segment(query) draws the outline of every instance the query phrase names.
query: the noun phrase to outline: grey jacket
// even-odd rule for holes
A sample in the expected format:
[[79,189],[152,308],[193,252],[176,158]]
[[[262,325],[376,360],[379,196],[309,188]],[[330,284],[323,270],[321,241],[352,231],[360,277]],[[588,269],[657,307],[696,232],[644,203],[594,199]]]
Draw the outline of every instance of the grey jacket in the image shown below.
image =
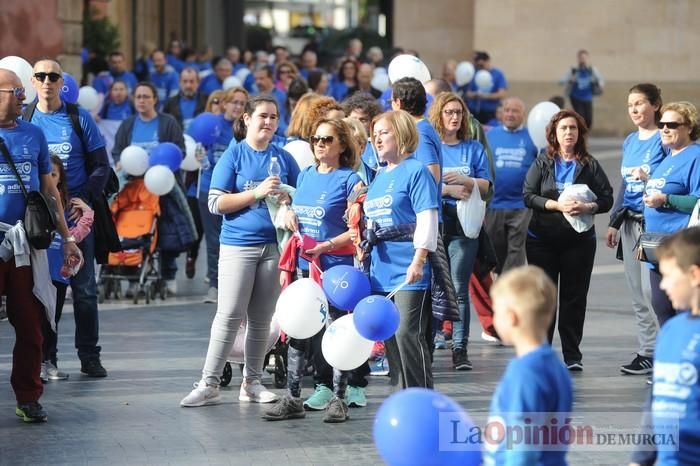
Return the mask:
[[[182,129],[173,116],[158,112],[159,119],[158,126],[158,138],[159,142],[171,142],[175,144],[185,153],[185,149],[184,138]],[[117,163],[120,159],[120,155],[124,148],[130,145],[135,121],[138,116],[136,115],[130,117],[123,121],[119,127],[115,136],[115,141],[112,153],[114,162]]]

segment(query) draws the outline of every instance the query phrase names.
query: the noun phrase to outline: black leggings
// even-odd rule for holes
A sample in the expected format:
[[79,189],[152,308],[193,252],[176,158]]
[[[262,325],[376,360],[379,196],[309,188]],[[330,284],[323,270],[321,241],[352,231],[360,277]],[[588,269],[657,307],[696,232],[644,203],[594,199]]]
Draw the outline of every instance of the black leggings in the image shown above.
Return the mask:
[[668,320],[676,315],[676,311],[665,292],[660,288],[660,284],[662,277],[657,268],[649,269],[651,290],[651,304],[659,324],[660,329]]

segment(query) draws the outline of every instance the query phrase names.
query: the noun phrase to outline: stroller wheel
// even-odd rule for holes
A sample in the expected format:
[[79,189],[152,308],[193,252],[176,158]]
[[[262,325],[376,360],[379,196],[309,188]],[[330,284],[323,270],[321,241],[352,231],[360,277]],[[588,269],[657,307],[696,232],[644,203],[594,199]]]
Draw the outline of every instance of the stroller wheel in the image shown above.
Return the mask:
[[223,372],[220,378],[220,387],[224,387],[228,386],[232,379],[232,368],[230,363],[228,362],[227,361],[224,367]]

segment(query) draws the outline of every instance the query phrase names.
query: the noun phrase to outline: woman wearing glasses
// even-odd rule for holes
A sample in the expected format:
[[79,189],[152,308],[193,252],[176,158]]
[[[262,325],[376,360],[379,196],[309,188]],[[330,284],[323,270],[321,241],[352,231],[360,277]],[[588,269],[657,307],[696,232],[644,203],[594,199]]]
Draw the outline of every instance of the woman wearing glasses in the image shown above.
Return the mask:
[[[326,270],[337,265],[353,265],[354,250],[343,215],[348,206],[348,199],[355,189],[364,186],[353,168],[358,155],[358,149],[349,126],[340,119],[323,119],[318,121],[310,140],[316,164],[306,168],[300,173],[292,205],[293,210],[288,213],[286,221],[288,229],[313,238],[316,242],[315,246],[305,251],[308,255],[319,258],[321,270]],[[305,351],[308,341],[291,339],[288,355],[288,393],[262,415],[266,420],[279,420],[306,416],[301,397],[301,385],[305,369]],[[357,397],[355,391],[359,390],[351,379],[348,386],[348,372],[333,369],[333,376],[316,386],[316,393],[321,389],[328,398],[324,422],[343,422],[348,418],[347,413],[350,396]],[[320,344],[324,329],[309,340],[318,342],[318,348],[313,348],[315,366],[328,366],[321,353]],[[297,256],[297,266],[305,276],[309,276],[310,263]],[[346,314],[331,306],[329,310],[331,320]],[[326,372],[323,367],[314,367],[319,374]]]
[[298,70],[296,66],[292,63],[288,61],[285,61],[278,64],[277,65],[275,73],[275,87],[280,90],[286,93],[289,89],[289,86],[293,80],[297,78],[298,74]]
[[439,93],[430,109],[429,119],[439,135],[442,142],[441,148],[443,163],[442,206],[445,244],[449,257],[451,275],[457,296],[460,315],[460,321],[453,323],[453,366],[455,370],[471,370],[472,366],[467,353],[470,323],[469,284],[478,248],[478,238],[469,238],[465,236],[457,216],[457,201],[468,199],[476,187],[482,197],[486,196],[492,184],[492,178],[489,172],[488,159],[483,145],[471,137],[468,110],[462,99],[455,93]]
[[222,114],[223,110],[222,100],[226,93],[227,92],[222,90],[218,90],[211,93],[208,98],[205,107],[204,111],[216,114]]
[[[646,184],[643,198],[645,231],[652,233],[674,233],[686,227],[695,204],[700,196],[700,145],[695,143],[700,135],[700,116],[695,106],[688,102],[672,102],[661,107],[661,118],[658,125],[661,132],[661,141],[667,151],[667,155],[652,173]],[[661,327],[669,318],[674,316],[676,312],[664,291],[660,289],[661,277],[658,266],[650,268],[651,304]]]
[[648,83],[640,83],[631,88],[628,95],[628,115],[638,130],[628,136],[623,143],[621,171],[622,179],[618,198],[611,214],[610,224],[607,234],[607,246],[611,248],[617,247],[622,256],[627,284],[632,294],[632,306],[635,312],[638,334],[639,348],[635,357],[630,363],[619,367],[623,373],[638,375],[647,374],[653,372],[653,357],[657,326],[650,302],[650,288],[647,269],[636,257],[636,249],[640,236],[644,229],[643,218],[644,205],[643,200],[644,188],[649,176],[665,156],[657,123],[661,116],[661,91],[656,85]]

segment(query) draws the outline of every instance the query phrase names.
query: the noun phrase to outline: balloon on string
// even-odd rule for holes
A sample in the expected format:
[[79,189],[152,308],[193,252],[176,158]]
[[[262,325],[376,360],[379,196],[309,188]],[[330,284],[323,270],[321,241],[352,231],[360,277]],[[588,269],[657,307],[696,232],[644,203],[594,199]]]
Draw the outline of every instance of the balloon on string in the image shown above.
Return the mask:
[[189,171],[195,171],[199,169],[201,165],[199,161],[196,158],[196,148],[197,144],[195,140],[189,135],[184,135],[185,147],[185,156],[180,167],[182,170]]
[[175,184],[175,178],[173,173],[168,166],[161,165],[157,165],[149,168],[146,172],[144,178],[144,182],[147,189],[152,193],[160,196],[168,194],[173,188]]
[[33,70],[32,66],[28,61],[21,57],[15,56],[6,56],[0,60],[0,68],[12,71],[17,75],[25,89],[25,103],[31,103],[36,97],[36,91],[32,85],[31,79],[33,75]]
[[355,326],[359,334],[365,338],[374,341],[383,341],[388,339],[395,334],[398,329],[400,321],[400,313],[392,301],[383,296],[373,295],[360,300],[355,307],[353,313]]
[[150,166],[148,153],[141,146],[131,145],[122,150],[120,157],[121,168],[128,174],[134,176],[143,176]]
[[321,286],[309,278],[302,278],[294,282],[282,291],[277,301],[274,317],[279,324],[281,330],[292,338],[301,339],[309,338],[319,332],[324,326],[328,318],[328,302]]
[[189,125],[187,132],[195,141],[200,143],[205,146],[209,146],[213,144],[220,135],[219,120],[221,119],[216,115],[210,112],[205,112],[196,116]]
[[295,140],[286,144],[283,149],[290,153],[298,164],[300,170],[312,165],[315,164],[314,155],[308,142],[301,140]]
[[549,101],[545,101],[537,104],[529,111],[527,122],[527,128],[531,139],[539,151],[547,146],[546,133],[547,126],[554,115],[560,111],[560,108],[555,104]]
[[89,112],[96,111],[100,103],[100,98],[98,93],[93,87],[89,86],[82,86],[79,90],[77,101],[78,104]]
[[370,295],[371,291],[370,283],[368,277],[363,273],[354,267],[347,265],[337,265],[323,272],[323,289],[330,304],[339,309],[345,311],[352,311],[359,301]]
[[493,85],[493,78],[491,74],[488,70],[480,70],[476,72],[474,77],[475,83],[479,92],[485,93],[490,91]]
[[475,73],[475,69],[471,62],[463,61],[458,64],[455,71],[455,79],[458,86],[463,86],[467,84],[474,78]]
[[79,87],[76,81],[73,76],[66,72],[63,72],[63,77],[64,83],[60,90],[60,98],[65,102],[73,104],[76,104],[78,99],[79,93]]
[[238,78],[241,83],[244,83],[247,77],[252,72],[246,67],[244,67],[240,69],[233,75],[237,78]]
[[372,87],[382,92],[389,88],[390,84],[389,78],[385,70],[384,73],[375,73],[372,79],[371,84]]
[[424,84],[431,79],[429,70],[425,64],[418,58],[412,55],[405,54],[403,55],[399,55],[390,62],[388,69],[388,75],[391,82],[394,83],[400,79],[406,77],[412,77]]
[[[474,427],[474,423],[458,403],[438,391],[413,387],[398,392],[385,399],[375,416],[373,427],[374,444],[385,463],[391,466],[398,465],[435,465],[456,464],[468,466],[475,466],[481,464],[481,445],[477,442],[469,443]],[[455,446],[449,443],[454,437],[460,440],[459,448],[447,448]]]
[[174,172],[179,169],[183,158],[181,149],[175,144],[171,142],[165,142],[159,144],[153,148],[150,154],[150,165],[153,166],[162,165],[167,167]]
[[322,353],[327,362],[333,367],[340,370],[351,370],[356,368],[365,363],[370,356],[375,342],[362,337],[357,331],[353,322],[353,314],[347,314],[334,321],[326,330],[323,336],[321,345]]
[[[245,364],[245,342],[247,339],[247,321],[243,320],[236,335],[232,349],[228,356],[228,360],[233,363],[240,364]],[[267,340],[266,353],[270,351],[280,337],[280,329],[279,325],[275,319],[272,319],[270,325],[270,329]]]
[[234,87],[242,87],[242,82],[237,76],[233,75],[228,77],[224,80],[222,86],[224,91]]

